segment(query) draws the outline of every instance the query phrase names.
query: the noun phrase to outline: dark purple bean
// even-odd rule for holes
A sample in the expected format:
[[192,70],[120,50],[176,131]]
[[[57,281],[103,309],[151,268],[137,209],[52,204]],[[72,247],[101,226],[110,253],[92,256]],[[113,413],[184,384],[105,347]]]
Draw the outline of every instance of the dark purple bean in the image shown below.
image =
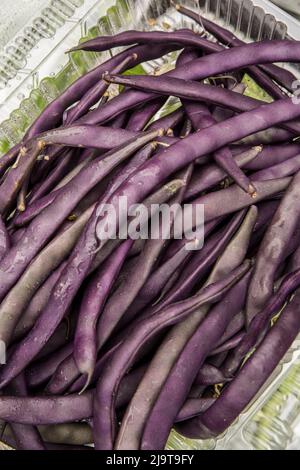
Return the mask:
[[81,395],[76,395],[49,397],[27,397],[5,396],[0,396],[0,417],[6,421],[29,425],[52,424],[64,423],[83,420],[92,417],[92,412],[93,392],[86,392]]
[[[245,112],[265,104],[264,101],[258,100],[236,93],[231,90],[204,84],[189,80],[185,80],[167,75],[163,76],[134,75],[130,76],[118,75],[112,75],[107,72],[102,76],[110,83],[115,83],[133,88],[139,90],[156,93],[160,95],[172,95],[181,98],[191,100],[203,101],[230,108],[234,111],[239,112]],[[197,111],[202,117],[202,123],[201,127],[204,128],[217,123],[208,111],[206,106],[197,107]],[[288,123],[281,125],[291,133],[299,134],[299,123]]]
[[128,142],[128,140],[138,136],[137,133],[122,129],[117,129],[109,127],[85,125],[71,125],[73,126],[56,129],[47,132],[41,135],[45,143],[50,144],[59,144],[67,146],[76,147],[94,148],[101,150],[110,150]]
[[224,383],[228,380],[224,375],[221,370],[212,365],[208,363],[204,363],[202,366],[195,379],[194,384],[199,385],[207,385],[205,386]]
[[[135,132],[139,132],[143,130],[147,125],[152,118],[163,106],[167,98],[159,98],[151,102],[136,109],[131,115],[126,126],[126,129]],[[155,129],[168,129],[168,127],[160,126],[159,127],[155,127]],[[155,130],[152,126],[147,130]]]
[[34,363],[27,371],[26,375],[28,386],[31,388],[37,387],[41,385],[50,379],[53,374],[60,363],[73,352],[73,344],[68,342],[68,344],[59,349],[52,354],[48,357],[39,361]]
[[295,137],[288,131],[289,130],[276,128],[271,126],[266,130],[258,132],[236,141],[236,143],[240,145],[255,146],[260,145],[267,146],[277,144],[287,144],[288,142],[292,143],[292,139]]
[[168,43],[171,44],[177,44],[181,46],[193,46],[198,47],[208,52],[216,52],[220,50],[220,46],[217,44],[200,37],[199,35],[190,30],[184,29],[174,32],[164,32],[160,31],[150,32],[143,32],[131,30],[112,36],[103,36],[87,41],[76,46],[70,50],[70,52],[78,50],[92,51],[96,51],[98,52],[107,50],[115,47],[136,44],[134,43],[145,44],[150,44],[152,48],[154,44]]
[[176,418],[176,422],[181,422],[191,418],[199,415],[205,411],[215,402],[215,398],[199,398],[201,399],[194,398],[190,398],[186,400],[186,401],[178,414]]
[[264,181],[268,180],[281,178],[287,176],[292,176],[299,171],[300,167],[300,154],[295,157],[289,159],[283,162],[278,164],[259,171],[253,174],[252,177],[253,181]]
[[122,243],[108,260],[94,274],[86,288],[81,304],[79,316],[74,341],[74,358],[80,373],[87,377],[86,387],[88,386],[94,371],[97,355],[97,347],[96,326],[99,316],[103,313],[104,306],[113,285],[133,243],[133,240],[129,239]]
[[212,356],[217,355],[221,353],[226,352],[235,348],[238,347],[244,338],[246,333],[244,331],[240,331],[242,332],[238,333],[230,339],[225,342],[221,345],[215,348],[211,353]]
[[276,165],[285,161],[300,154],[300,145],[296,143],[291,144],[286,144],[278,145],[264,146],[261,153],[252,161],[247,164],[245,168],[251,170],[255,171],[262,170],[269,167]]

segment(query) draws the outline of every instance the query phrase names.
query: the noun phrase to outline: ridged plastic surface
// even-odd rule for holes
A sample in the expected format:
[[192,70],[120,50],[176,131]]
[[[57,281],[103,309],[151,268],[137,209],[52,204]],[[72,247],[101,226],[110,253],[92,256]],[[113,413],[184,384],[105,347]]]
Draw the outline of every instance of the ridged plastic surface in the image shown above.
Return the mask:
[[[21,138],[25,130],[46,105],[82,74],[104,61],[110,53],[117,53],[120,49],[101,54],[81,52],[77,52],[68,57],[64,52],[82,40],[104,34],[113,34],[129,28],[168,30],[185,27],[198,30],[199,26],[192,21],[176,12],[169,0],[57,0],[53,0],[50,5],[60,5],[60,14],[61,22],[50,29],[54,35],[38,40],[24,60],[27,68],[18,71],[16,75],[5,82],[0,93],[0,154],[5,152],[10,146]],[[297,340],[264,388],[229,430],[220,439],[204,441],[187,440],[172,431],[168,444],[168,449],[281,449],[298,445],[295,425],[300,411],[299,398],[300,372],[300,341]],[[181,3],[232,29],[238,36],[246,41],[289,37],[300,39],[299,23],[275,7],[265,0],[214,0],[181,0]],[[168,68],[176,58],[172,54],[165,60],[154,61],[146,65],[150,70],[156,67]],[[288,64],[299,77],[299,69],[293,64]],[[69,5],[68,15],[61,10],[63,6]],[[45,11],[49,12],[47,8],[37,17],[46,19]],[[71,15],[71,4],[75,12]]]

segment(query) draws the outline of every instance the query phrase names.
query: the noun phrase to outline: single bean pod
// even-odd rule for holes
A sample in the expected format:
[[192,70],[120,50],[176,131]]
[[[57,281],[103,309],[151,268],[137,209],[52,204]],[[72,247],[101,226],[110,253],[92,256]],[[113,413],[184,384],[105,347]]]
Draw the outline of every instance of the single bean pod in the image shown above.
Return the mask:
[[195,381],[193,382],[197,385],[207,385],[205,386],[224,383],[228,380],[224,375],[221,370],[220,370],[216,367],[208,363],[204,363],[197,375]]
[[[153,76],[135,75],[131,76],[117,75],[112,75],[107,72],[102,77],[109,83],[116,83],[125,86],[133,87],[138,90],[155,92],[161,95],[171,95],[190,100],[204,101],[229,108],[236,112],[248,111],[264,104],[264,101],[254,99],[237,93],[231,90],[217,87],[179,78],[168,76]],[[207,107],[202,108],[202,120],[205,120],[205,128],[218,122],[207,111]],[[285,128],[292,133],[299,134],[299,122],[283,124]]]
[[38,387],[49,380],[56,369],[61,362],[73,352],[73,343],[69,343],[62,347],[45,359],[42,359],[32,364],[32,366],[27,370],[26,375],[27,383],[30,388]]
[[[160,97],[156,99],[145,105],[142,105],[132,112],[130,117],[127,122],[126,129],[134,132],[138,132],[142,131],[157,112],[162,108],[168,98],[162,98]],[[160,129],[162,128],[167,129],[170,127],[159,126],[154,129]],[[152,130],[155,128],[151,127],[151,129]]]
[[129,239],[122,243],[118,249],[113,254],[95,273],[87,286],[82,301],[78,321],[78,325],[75,333],[74,344],[74,358],[80,373],[87,376],[86,388],[89,384],[95,368],[97,353],[96,327],[97,321],[103,310],[106,300],[133,243],[133,240]]
[[240,331],[242,332],[238,333],[234,336],[219,346],[214,349],[211,353],[212,356],[217,355],[224,352],[227,352],[234,349],[240,345],[245,336],[245,331]]
[[132,45],[136,43],[143,44],[157,44],[165,43],[178,44],[181,46],[193,46],[201,48],[208,52],[215,52],[220,50],[220,46],[217,44],[200,37],[201,36],[190,30],[182,29],[175,32],[163,32],[159,31],[151,32],[142,32],[133,30],[120,33],[113,36],[102,36],[82,43],[69,50],[69,52],[81,50],[88,51],[96,51],[98,52],[108,50],[115,47]]
[[14,422],[22,424],[34,425],[49,424],[57,424],[78,421],[92,417],[92,410],[93,392],[88,391],[81,395],[76,395],[49,397],[27,397],[5,396],[0,396],[0,414],[1,418],[9,422]]
[[252,161],[246,164],[246,169],[256,171],[264,169],[281,163],[300,154],[300,145],[296,143],[290,144],[267,145],[262,148],[262,152]]
[[[66,262],[63,262],[59,267],[55,269],[45,282],[41,286],[32,297],[26,308],[23,310],[22,315],[17,324],[14,330],[13,335],[13,341],[18,340],[26,335],[34,325],[37,319],[47,304],[50,298],[51,292],[63,270]],[[17,282],[18,288],[20,288],[20,284]]]
[[[218,217],[230,214],[247,207],[251,206],[253,202],[257,203],[277,194],[286,189],[291,182],[292,178],[287,177],[274,180],[260,181],[256,183],[257,196],[254,199],[235,185],[228,188],[206,194],[195,199],[188,205],[184,207],[185,216],[189,222],[186,227],[187,230],[192,230],[196,223],[195,217],[193,217],[195,207],[199,204],[204,204],[205,218],[206,222],[213,220]],[[179,233],[176,234],[178,237]]]
[[254,173],[252,176],[253,181],[264,181],[269,180],[276,179],[288,176],[292,176],[299,171],[300,167],[300,154],[286,161],[276,165],[267,168]]

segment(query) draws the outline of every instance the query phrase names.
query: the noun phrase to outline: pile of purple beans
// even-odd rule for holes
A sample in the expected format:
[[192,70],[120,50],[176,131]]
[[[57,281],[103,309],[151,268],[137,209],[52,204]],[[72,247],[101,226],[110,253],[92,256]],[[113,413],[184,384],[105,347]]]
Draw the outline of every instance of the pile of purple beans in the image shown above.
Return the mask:
[[[300,62],[300,42],[290,40],[244,43],[230,32],[177,4],[177,10],[202,24],[201,34],[185,29],[174,32],[149,32],[127,31],[114,36],[102,36],[71,49],[99,52],[122,46],[129,47],[78,79],[43,111],[20,142],[0,159],[0,340],[6,351],[6,361],[0,368],[0,440],[17,449],[89,449],[92,443],[97,450],[123,449],[164,449],[172,427],[187,438],[204,439],[217,437],[231,425],[260,390],[300,332],[300,162],[300,104],[292,95],[296,78],[290,71],[273,63]],[[99,238],[97,226],[111,223],[109,213],[100,212],[106,203],[116,208],[121,195],[126,196],[130,204],[176,204],[187,213],[201,203],[205,209],[205,242],[202,250],[185,249],[191,239],[123,239]],[[124,75],[125,71],[178,50],[175,69],[161,75]],[[269,103],[246,96],[243,78],[246,72],[270,98]],[[170,96],[178,98],[179,108],[156,118]],[[110,84],[122,85],[119,95],[110,98]],[[169,220],[169,230],[175,225],[176,213]],[[190,216],[190,231],[195,228]],[[195,247],[199,241],[195,230]]]

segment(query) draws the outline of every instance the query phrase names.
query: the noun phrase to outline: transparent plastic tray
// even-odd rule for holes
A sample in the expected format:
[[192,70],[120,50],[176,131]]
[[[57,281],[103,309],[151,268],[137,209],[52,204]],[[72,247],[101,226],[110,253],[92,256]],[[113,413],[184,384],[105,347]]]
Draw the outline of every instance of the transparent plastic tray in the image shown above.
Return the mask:
[[[17,36],[0,49],[0,155],[20,139],[26,129],[46,105],[82,74],[107,59],[110,54],[115,54],[119,49],[100,54],[83,52],[76,52],[68,56],[64,52],[82,40],[104,34],[113,34],[130,28],[168,30],[186,27],[198,30],[199,26],[191,20],[179,14],[168,0],[53,0],[40,12],[33,16]],[[172,431],[168,444],[168,449],[226,449],[285,448],[298,445],[295,428],[300,410],[299,390],[300,378],[300,340],[297,339],[264,388],[226,433],[217,439],[204,441],[187,440]],[[181,4],[196,10],[233,31],[243,40],[280,39],[289,38],[300,39],[300,26],[299,22],[266,0],[181,0]],[[145,65],[150,70],[158,66],[168,68],[176,58],[171,54],[163,61],[153,61]],[[300,77],[299,65],[286,63],[284,66],[292,69],[295,74]],[[35,41],[29,41],[32,24],[35,29]],[[7,57],[10,53],[11,62],[7,64]],[[16,61],[22,56],[23,63]]]

